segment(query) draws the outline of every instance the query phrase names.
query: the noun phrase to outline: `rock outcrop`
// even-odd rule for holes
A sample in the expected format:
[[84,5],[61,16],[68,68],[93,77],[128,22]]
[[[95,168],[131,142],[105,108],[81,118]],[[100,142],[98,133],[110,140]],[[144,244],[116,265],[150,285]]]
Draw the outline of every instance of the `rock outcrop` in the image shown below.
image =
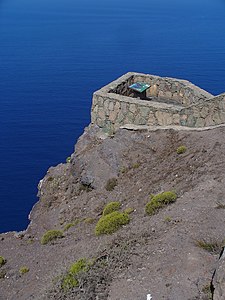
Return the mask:
[[[79,140],[69,162],[50,168],[39,185],[39,201],[34,207],[30,215],[31,222],[26,231],[20,234],[8,233],[0,235],[0,253],[7,261],[0,269],[0,300],[51,299],[78,299],[89,300],[93,299],[110,300],[145,299],[150,294],[153,299],[183,300],[212,299],[210,285],[215,268],[217,267],[213,282],[215,300],[224,300],[224,260],[222,256],[218,268],[217,264],[224,239],[225,196],[225,146],[224,141],[225,127],[199,131],[164,129],[151,130],[146,128],[135,130],[119,129],[113,137],[107,137],[97,126],[89,126]],[[105,204],[112,201],[121,202],[121,211],[130,210],[130,223],[111,235],[95,236],[95,226],[102,213]],[[79,278],[79,286],[67,291],[60,289],[58,281],[72,263],[83,257],[96,260],[94,267]],[[157,214],[148,217],[145,212],[145,204],[150,201],[150,195],[169,190],[175,191],[178,197],[175,202],[159,210]],[[45,245],[41,244],[41,237],[49,230],[61,230],[64,237]],[[182,145],[186,146],[186,153],[177,154],[177,148]],[[25,265],[30,271],[22,275],[19,269]],[[113,188],[107,189],[108,180],[115,179]]]
[[224,300],[225,298],[225,251],[223,247],[220,258],[218,262],[215,273],[213,277],[212,284],[213,300]]

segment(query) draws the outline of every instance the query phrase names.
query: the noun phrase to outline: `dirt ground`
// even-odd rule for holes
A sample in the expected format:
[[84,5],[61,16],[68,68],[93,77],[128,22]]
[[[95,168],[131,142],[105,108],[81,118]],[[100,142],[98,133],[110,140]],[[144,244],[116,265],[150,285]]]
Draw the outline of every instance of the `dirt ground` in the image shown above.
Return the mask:
[[[146,300],[149,294],[153,300],[183,300],[212,299],[210,284],[225,237],[224,227],[225,223],[225,158],[224,127],[202,131],[184,131],[172,129],[144,130],[136,131],[121,129],[112,137],[105,138],[97,128],[89,127],[77,142],[76,151],[72,154],[70,162],[51,168],[39,185],[39,201],[34,207],[30,215],[31,222],[27,230],[22,233],[11,232],[0,235],[0,255],[7,259],[6,264],[0,268],[0,300],[56,299],[109,300]],[[130,214],[131,222],[112,235],[95,235],[94,230],[105,204],[112,201],[120,201],[124,210],[131,207],[134,211]],[[66,272],[72,263],[83,257],[96,260],[91,270],[80,275],[78,287],[65,292],[59,286],[60,276]],[[175,191],[178,197],[176,202],[165,207],[152,217],[145,214],[145,204],[150,201],[150,196],[164,191]],[[41,244],[40,239],[47,230],[54,229],[62,230],[73,221],[75,225],[63,232],[64,237],[46,245]],[[108,179],[117,178],[115,187],[110,191],[106,190]],[[188,149],[182,154],[177,154],[177,148],[183,144]],[[216,245],[211,252],[203,249],[202,244]],[[21,275],[19,271],[22,266],[29,268],[29,272]]]

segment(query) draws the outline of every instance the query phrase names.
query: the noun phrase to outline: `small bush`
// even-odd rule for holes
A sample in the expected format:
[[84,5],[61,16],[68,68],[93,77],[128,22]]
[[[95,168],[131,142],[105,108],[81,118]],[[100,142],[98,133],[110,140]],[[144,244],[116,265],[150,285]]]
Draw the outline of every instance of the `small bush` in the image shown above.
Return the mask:
[[84,221],[85,224],[93,224],[96,220],[94,218],[88,217],[89,218],[85,218]]
[[66,290],[71,289],[78,286],[79,285],[79,281],[75,278],[74,277],[72,274],[69,273],[65,275],[62,280],[61,286],[63,290]]
[[127,213],[123,213],[116,211],[101,217],[98,222],[95,228],[95,233],[96,235],[107,234],[111,234],[118,230],[121,227],[129,223],[130,219],[129,215]]
[[152,215],[158,212],[158,210],[176,201],[177,197],[176,193],[171,191],[167,191],[156,195],[151,195],[151,201],[146,204],[145,210],[148,215]]
[[172,218],[168,216],[164,218],[164,222],[168,223],[172,221]]
[[5,269],[1,269],[0,272],[0,279],[4,279],[5,278],[7,273]]
[[63,231],[67,231],[68,230],[72,227],[77,225],[78,224],[82,222],[82,219],[76,219],[74,220],[70,223],[65,224],[64,229],[63,227]]
[[125,213],[130,214],[134,212],[136,210],[133,208],[129,208],[131,207],[127,208],[124,210]]
[[2,267],[5,263],[6,265],[7,260],[2,256],[0,256],[0,267]]
[[76,225],[73,223],[69,223],[65,225],[63,229],[63,231],[67,231],[68,230],[72,227]]
[[121,174],[124,174],[128,172],[129,170],[129,168],[124,166],[122,166],[119,171],[120,171]]
[[28,237],[27,244],[32,244],[34,242],[34,238],[33,237],[30,237],[29,239]]
[[55,239],[62,238],[63,236],[63,232],[60,230],[51,230],[47,231],[42,237],[41,240],[41,244],[43,244],[43,245],[47,244],[52,241],[57,240]]
[[136,169],[140,167],[140,163],[138,162],[137,162],[133,164],[132,167],[134,169]]
[[69,273],[74,274],[72,275],[76,275],[82,271],[87,271],[88,269],[88,262],[86,258],[81,258],[70,266]]
[[29,268],[25,266],[23,266],[19,269],[19,273],[22,275],[28,272],[29,272]]
[[66,162],[69,163],[70,163],[71,159],[71,157],[70,156],[66,158]]
[[205,295],[207,297],[204,299],[211,300],[212,300],[212,297],[211,284],[206,284],[208,285],[203,286],[202,291]]
[[182,145],[183,146],[179,146],[176,151],[178,153],[176,154],[181,154],[185,153],[187,149],[186,146]]
[[106,205],[103,211],[103,216],[104,216],[120,209],[121,205],[121,203],[117,201],[118,202],[111,202]]
[[79,273],[88,271],[89,267],[89,263],[88,262],[85,258],[81,258],[70,266],[70,268],[67,274],[63,277],[61,287],[65,290],[73,288],[78,286],[79,284],[79,282],[77,278],[77,275],[79,275]]
[[222,249],[225,245],[225,239],[224,241],[212,240],[207,241],[203,239],[201,240],[197,240],[195,241],[195,245],[211,253],[218,254],[220,253]]
[[115,187],[117,184],[117,179],[116,178],[112,178],[108,180],[105,186],[105,189],[108,191],[112,191]]

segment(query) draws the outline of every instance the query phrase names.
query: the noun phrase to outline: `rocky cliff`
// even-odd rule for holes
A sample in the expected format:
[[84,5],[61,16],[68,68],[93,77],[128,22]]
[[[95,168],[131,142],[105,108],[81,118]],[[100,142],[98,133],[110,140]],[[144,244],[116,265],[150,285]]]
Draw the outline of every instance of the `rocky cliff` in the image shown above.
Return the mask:
[[[152,129],[135,130],[119,129],[114,136],[108,137],[101,132],[97,126],[89,126],[76,144],[75,151],[66,163],[50,168],[39,185],[39,200],[32,210],[30,217],[31,222],[26,231],[19,233],[11,232],[0,235],[0,255],[5,259],[0,268],[0,300],[51,299],[107,299],[111,300],[144,299],[152,297],[153,300],[166,299],[171,300],[224,299],[224,255],[219,259],[224,244],[225,196],[225,146],[224,142],[225,126],[208,130]],[[129,215],[130,222],[111,234],[96,235],[95,228],[105,206],[112,201],[120,203],[119,211]],[[157,209],[153,215],[146,214],[145,207],[152,196],[166,191],[173,191],[177,196],[177,201]],[[89,262],[76,278],[77,282],[71,281],[71,265],[80,260]],[[43,235],[50,230],[56,230],[62,234],[48,242],[43,242]],[[182,154],[177,149],[181,146],[185,146]]]

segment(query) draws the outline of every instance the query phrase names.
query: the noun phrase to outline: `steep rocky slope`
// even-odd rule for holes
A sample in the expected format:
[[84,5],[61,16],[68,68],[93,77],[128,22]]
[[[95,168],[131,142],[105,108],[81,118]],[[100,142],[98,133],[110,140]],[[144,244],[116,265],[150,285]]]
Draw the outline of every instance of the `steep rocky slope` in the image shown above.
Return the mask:
[[[212,299],[210,285],[225,238],[225,144],[223,140],[225,132],[224,127],[201,131],[182,131],[173,129],[141,130],[136,131],[121,129],[112,137],[105,137],[97,127],[89,126],[79,140],[69,162],[50,169],[39,185],[39,201],[34,207],[30,215],[31,223],[25,232],[21,233],[12,232],[0,235],[0,255],[7,259],[7,263],[1,267],[0,292],[0,300],[51,299],[98,299],[121,300],[130,299],[143,300],[150,294],[153,300],[160,299],[177,300]],[[112,201],[122,202],[122,210],[129,208],[135,209],[130,215],[130,223],[111,235],[95,235],[94,230],[105,204]],[[80,285],[72,290],[62,291],[59,287],[59,276],[67,271],[72,262],[84,257],[88,259],[95,259],[96,263],[89,271],[82,274],[79,281]],[[178,197],[176,202],[165,207],[152,217],[145,214],[145,205],[150,199],[150,195],[170,190],[176,191]],[[64,229],[64,237],[46,245],[42,245],[40,241],[43,234],[50,229]],[[217,287],[214,299],[225,299],[220,290],[223,279],[223,273],[217,273],[215,280]],[[175,150],[181,145],[185,145],[188,150],[179,156]],[[28,273],[20,274],[19,270],[22,265],[30,269]],[[114,188],[109,189],[109,181],[114,177]]]

